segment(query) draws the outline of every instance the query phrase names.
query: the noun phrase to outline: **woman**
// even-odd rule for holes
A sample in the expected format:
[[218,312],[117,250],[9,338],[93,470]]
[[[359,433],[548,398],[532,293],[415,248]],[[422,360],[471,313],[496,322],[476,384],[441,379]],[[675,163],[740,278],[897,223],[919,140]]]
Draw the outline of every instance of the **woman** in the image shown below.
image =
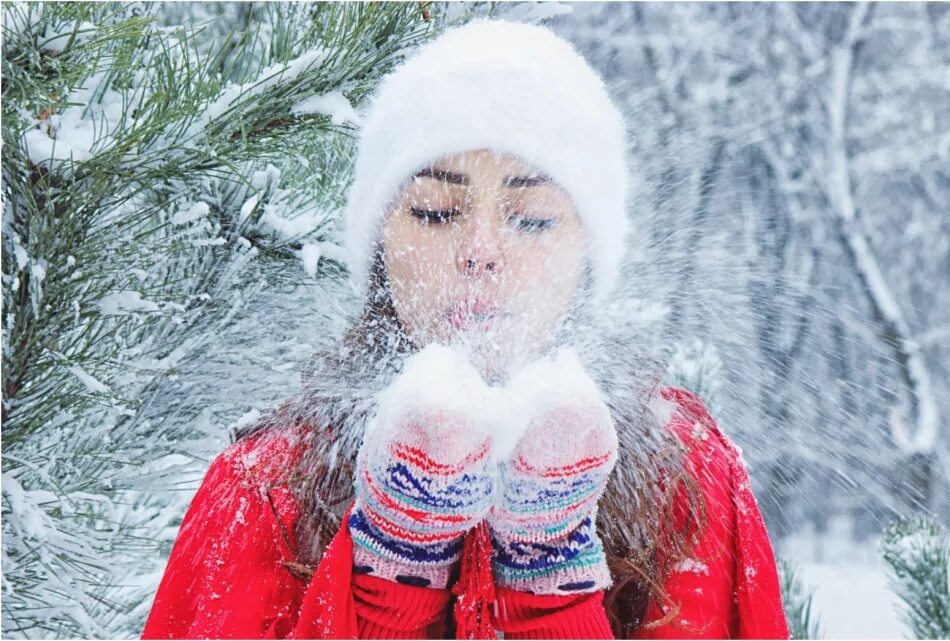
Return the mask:
[[355,289],[367,302],[339,349],[313,359],[300,394],[250,428],[213,461],[185,516],[142,638],[493,638],[499,630],[507,638],[788,638],[773,554],[739,450],[720,431],[698,397],[684,390],[659,386],[664,367],[637,326],[612,310],[627,234],[626,129],[601,80],[571,46],[543,27],[482,19],[442,34],[384,79],[365,120],[346,215],[346,247]]

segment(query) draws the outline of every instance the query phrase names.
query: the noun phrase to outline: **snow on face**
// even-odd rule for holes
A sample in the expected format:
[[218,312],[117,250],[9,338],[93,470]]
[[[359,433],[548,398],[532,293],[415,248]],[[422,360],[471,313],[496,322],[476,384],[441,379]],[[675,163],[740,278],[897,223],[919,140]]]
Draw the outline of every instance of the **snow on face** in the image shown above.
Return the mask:
[[586,247],[586,235],[569,195],[546,175],[512,155],[481,148],[439,158],[413,176],[400,193],[384,224],[382,242],[384,262],[395,310],[415,343],[422,345],[435,341],[469,345],[475,365],[489,377],[495,377],[515,363],[525,362],[550,343],[582,279]]

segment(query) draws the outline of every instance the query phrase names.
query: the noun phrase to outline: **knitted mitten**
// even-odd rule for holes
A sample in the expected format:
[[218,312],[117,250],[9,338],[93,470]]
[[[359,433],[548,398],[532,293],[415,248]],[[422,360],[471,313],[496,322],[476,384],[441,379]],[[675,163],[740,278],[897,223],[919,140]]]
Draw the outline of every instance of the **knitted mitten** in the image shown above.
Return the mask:
[[597,591],[609,587],[611,581],[602,544],[595,527],[597,502],[603,492],[617,457],[617,437],[611,415],[594,384],[572,352],[562,352],[555,362],[543,361],[530,365],[512,379],[508,392],[534,410],[527,410],[528,424],[510,459],[502,464],[501,497],[488,516],[492,533],[493,571],[499,586],[539,594],[559,594]]
[[427,348],[407,361],[403,374],[380,396],[380,407],[358,453],[355,486],[357,498],[348,523],[354,542],[354,572],[370,574],[409,585],[446,588],[460,556],[465,532],[483,520],[492,502],[493,484],[488,466],[492,437],[477,429],[467,396],[448,389],[450,385],[468,386],[472,393],[484,384],[472,368],[444,348]]

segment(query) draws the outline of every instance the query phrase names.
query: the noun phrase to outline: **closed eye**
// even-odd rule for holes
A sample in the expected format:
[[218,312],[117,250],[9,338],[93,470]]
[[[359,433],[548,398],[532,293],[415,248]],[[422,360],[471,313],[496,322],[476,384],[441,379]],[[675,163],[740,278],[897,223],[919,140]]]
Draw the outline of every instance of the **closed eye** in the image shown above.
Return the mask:
[[446,210],[427,210],[414,207],[410,207],[409,210],[411,215],[420,219],[426,223],[444,224],[452,218],[460,213],[458,209]]
[[516,215],[511,215],[508,220],[520,231],[531,233],[538,233],[552,228],[556,223],[556,219],[552,218],[535,218]]

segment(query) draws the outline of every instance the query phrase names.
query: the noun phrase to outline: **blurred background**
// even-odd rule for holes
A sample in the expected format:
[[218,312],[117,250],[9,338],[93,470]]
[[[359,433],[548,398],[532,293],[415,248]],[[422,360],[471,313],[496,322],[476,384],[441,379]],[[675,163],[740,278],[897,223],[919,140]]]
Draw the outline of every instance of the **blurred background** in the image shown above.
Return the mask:
[[182,516],[211,459],[229,443],[232,429],[253,421],[298,385],[303,362],[337,337],[356,306],[343,285],[338,226],[363,105],[380,78],[415,47],[452,25],[483,15],[544,24],[571,41],[601,73],[627,117],[636,188],[630,212],[636,231],[624,283],[670,348],[669,380],[703,395],[723,429],[741,446],[784,573],[787,608],[798,638],[946,637],[950,632],[946,530],[950,511],[950,5],[939,3],[147,3],[7,3],[3,10],[3,185],[2,632],[8,637],[138,637]]

